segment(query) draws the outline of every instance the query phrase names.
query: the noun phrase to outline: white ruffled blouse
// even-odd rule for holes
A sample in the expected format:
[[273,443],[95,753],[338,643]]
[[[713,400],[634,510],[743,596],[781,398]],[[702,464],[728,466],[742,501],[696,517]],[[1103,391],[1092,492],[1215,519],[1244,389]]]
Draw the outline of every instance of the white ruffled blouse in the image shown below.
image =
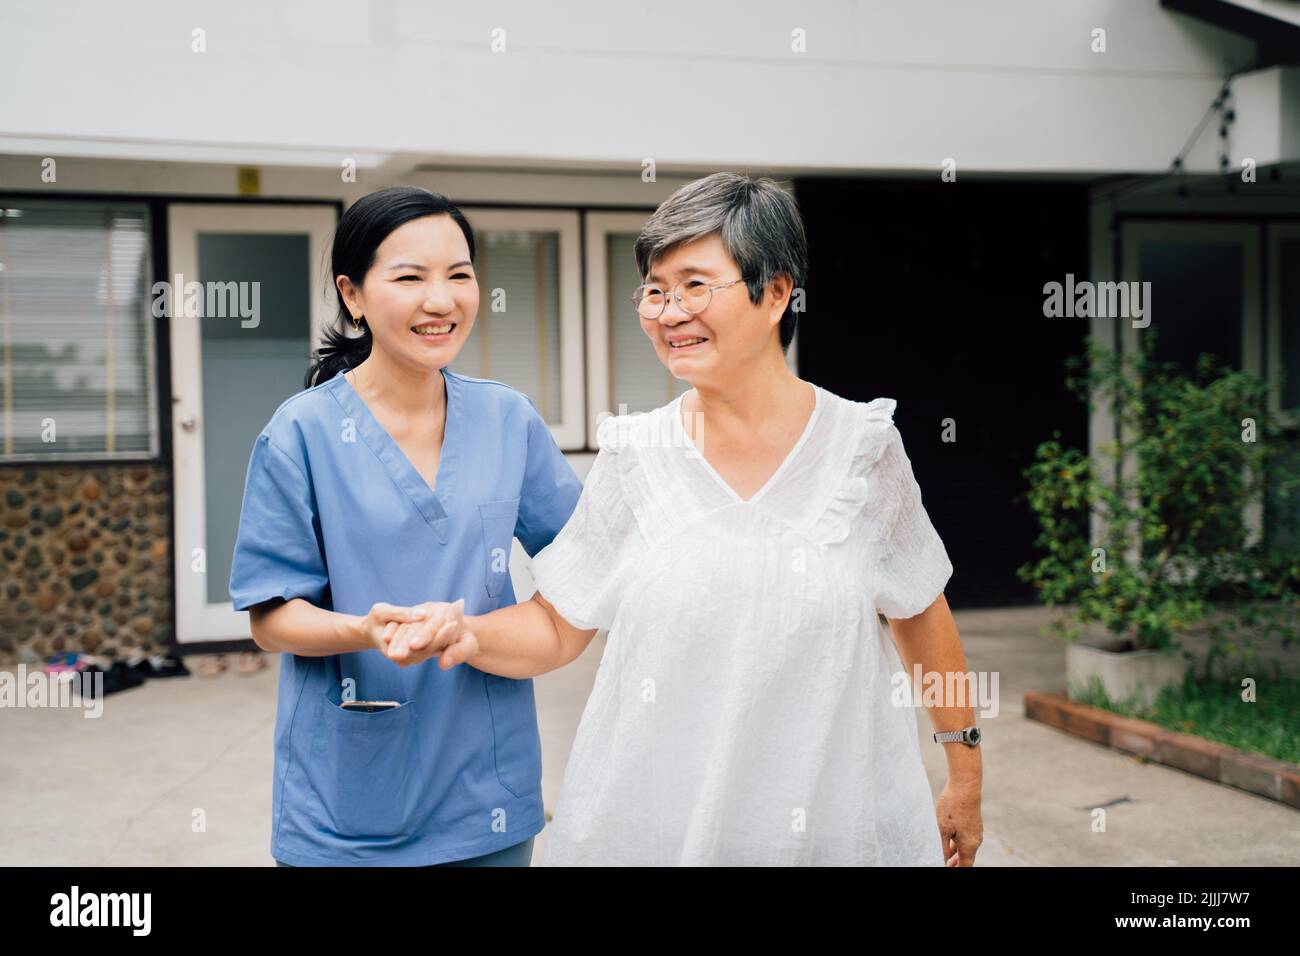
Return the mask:
[[574,627],[608,630],[607,644],[568,762],[541,865],[944,865],[934,803],[918,746],[915,710],[890,695],[903,664],[876,610],[894,619],[915,616],[937,599],[953,571],[943,544],[928,518],[887,397],[856,403],[815,386],[816,405],[802,436],[769,481],[748,501],[741,499],[695,449],[680,420],[680,398],[650,413],[607,418],[598,430],[600,448],[570,522],[532,562],[538,589]]

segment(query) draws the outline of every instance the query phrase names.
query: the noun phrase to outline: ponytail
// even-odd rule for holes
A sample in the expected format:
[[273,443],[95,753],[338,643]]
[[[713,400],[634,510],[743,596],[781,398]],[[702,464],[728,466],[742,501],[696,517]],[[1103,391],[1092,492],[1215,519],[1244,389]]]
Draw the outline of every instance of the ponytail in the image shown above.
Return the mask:
[[373,339],[369,326],[363,319],[361,335],[352,337],[341,329],[331,328],[325,331],[322,344],[312,355],[312,363],[305,377],[304,386],[308,388],[326,382],[342,372],[356,367],[370,355]]

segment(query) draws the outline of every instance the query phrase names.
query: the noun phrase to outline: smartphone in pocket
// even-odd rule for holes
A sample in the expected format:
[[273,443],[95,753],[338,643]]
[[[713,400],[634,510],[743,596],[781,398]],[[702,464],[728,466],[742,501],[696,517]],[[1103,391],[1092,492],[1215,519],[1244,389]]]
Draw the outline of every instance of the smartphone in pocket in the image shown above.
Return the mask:
[[341,708],[363,713],[375,713],[396,708],[401,705],[395,701],[345,701],[341,703]]

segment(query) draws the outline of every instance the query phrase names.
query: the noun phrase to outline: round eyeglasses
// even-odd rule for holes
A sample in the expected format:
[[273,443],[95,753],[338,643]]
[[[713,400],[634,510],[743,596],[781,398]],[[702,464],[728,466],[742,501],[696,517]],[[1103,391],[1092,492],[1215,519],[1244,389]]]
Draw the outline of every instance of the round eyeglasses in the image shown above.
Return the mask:
[[742,277],[717,285],[711,285],[701,280],[687,280],[680,283],[670,291],[665,292],[661,286],[654,284],[645,284],[638,286],[631,299],[641,317],[647,319],[658,319],[664,311],[671,296],[675,298],[680,308],[690,314],[698,314],[709,306],[714,291],[724,289],[743,281]]

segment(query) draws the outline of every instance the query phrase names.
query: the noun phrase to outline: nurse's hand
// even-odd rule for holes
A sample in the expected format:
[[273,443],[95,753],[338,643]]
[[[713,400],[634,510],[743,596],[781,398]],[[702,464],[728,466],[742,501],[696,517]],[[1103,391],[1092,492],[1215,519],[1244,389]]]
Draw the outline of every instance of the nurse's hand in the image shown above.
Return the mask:
[[464,630],[463,598],[454,603],[428,602],[416,607],[427,612],[427,616],[423,621],[400,625],[389,642],[387,656],[402,667],[412,666],[436,656],[443,657],[439,665],[445,670],[476,653],[478,649],[474,636]]
[[369,613],[359,620],[361,629],[372,644],[382,653],[386,654],[390,641],[399,628],[410,624],[423,622],[431,611],[428,605],[413,607],[398,606],[385,603],[375,603]]

